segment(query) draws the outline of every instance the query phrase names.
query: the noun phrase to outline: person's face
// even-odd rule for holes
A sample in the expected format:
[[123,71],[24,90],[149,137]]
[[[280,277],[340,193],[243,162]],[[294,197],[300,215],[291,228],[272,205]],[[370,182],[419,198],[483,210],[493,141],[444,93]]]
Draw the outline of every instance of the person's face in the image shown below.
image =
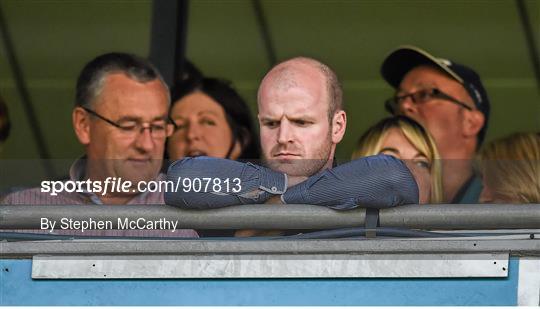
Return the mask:
[[[149,127],[141,131],[134,130],[132,134],[114,126],[99,118],[77,107],[74,113],[74,121],[78,138],[85,147],[89,161],[87,176],[100,178],[117,177],[134,182],[143,180],[147,181],[155,178],[160,170],[163,154],[166,134],[156,139],[156,129],[151,133]],[[100,94],[92,105],[91,109],[100,115],[122,126],[127,127],[139,124],[167,127],[168,101],[168,95],[166,87],[158,80],[142,83],[133,80],[121,73],[114,73],[107,76]],[[81,113],[85,113],[81,121],[77,120]]]
[[502,204],[519,204],[524,202],[516,195],[514,196],[509,196],[498,192],[494,189],[497,185],[491,183],[495,175],[490,175],[489,171],[485,171],[482,178],[483,182],[483,187],[479,199],[479,203]]
[[483,183],[483,187],[479,198],[479,202],[482,203],[511,203],[514,201],[511,201],[508,197],[499,195],[494,192],[484,179]]
[[380,153],[394,156],[404,161],[412,173],[417,182],[419,189],[419,198],[421,205],[430,202],[431,188],[431,172],[430,170],[432,163],[428,157],[413,146],[399,128],[391,128],[387,133],[383,141],[382,141]]
[[[422,103],[414,103],[410,97],[401,102],[399,106],[399,113],[407,116],[417,121],[423,125],[433,137],[444,159],[451,159],[445,156],[449,149],[461,143],[461,139],[465,133],[465,115],[468,111],[466,109],[447,100],[437,98],[433,98],[426,102]],[[401,96],[413,93],[420,90],[426,90],[435,88],[464,103],[474,108],[474,104],[461,84],[437,69],[429,66],[419,66],[407,73],[403,79],[396,95]]]
[[[225,158],[230,148],[232,141],[232,133],[226,118],[225,112],[222,106],[213,100],[212,98],[201,92],[195,92],[186,96],[175,102],[171,111],[171,117],[177,126],[174,132],[170,137],[167,143],[167,149],[171,159],[179,159],[183,157],[206,156]],[[238,142],[230,157],[232,160],[238,158],[240,154],[239,144]]]
[[268,166],[273,169],[294,176],[311,176],[331,164],[334,146],[331,135],[331,126],[328,117],[328,102],[325,83],[320,74],[316,75],[306,76],[298,74],[284,86],[278,81],[266,81],[267,85],[262,85],[259,97],[259,112],[258,116],[263,156]]

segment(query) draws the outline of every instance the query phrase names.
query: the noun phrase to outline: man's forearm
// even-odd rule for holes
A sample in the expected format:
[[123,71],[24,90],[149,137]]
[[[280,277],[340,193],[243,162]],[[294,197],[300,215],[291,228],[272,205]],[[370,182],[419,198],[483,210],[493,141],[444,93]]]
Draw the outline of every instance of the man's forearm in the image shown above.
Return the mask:
[[177,182],[179,177],[188,178],[215,178],[224,179],[239,178],[242,184],[240,192],[223,191],[209,191],[199,192],[180,190],[176,192],[165,192],[165,202],[170,205],[192,209],[206,209],[223,207],[242,204],[258,204],[268,202],[276,202],[278,198],[285,203],[321,205],[337,209],[348,209],[360,206],[365,207],[383,208],[401,205],[418,203],[418,188],[412,174],[403,162],[393,157],[382,155],[354,160],[310,177],[288,177],[284,174],[260,166],[223,159],[204,157],[188,158],[175,162],[169,170],[168,180]]
[[418,203],[418,186],[412,174],[402,161],[391,156],[383,155],[378,155],[354,160],[325,171],[311,177],[295,186],[288,188],[281,198],[284,203],[291,204],[305,204],[320,205],[336,209],[349,209],[357,207],[372,208],[386,208],[401,205]]
[[[189,188],[179,187],[173,192],[165,192],[164,198],[166,204],[191,209],[207,209],[246,204],[262,204],[271,197],[285,192],[287,188],[287,178],[285,174],[273,171],[267,168],[249,163],[245,163],[224,159],[205,157],[197,157],[195,158],[187,158],[174,162],[170,167],[167,174],[167,180],[173,183],[182,183],[183,179],[192,182],[197,178],[200,182],[211,181],[209,185],[202,184],[200,190],[196,190],[190,186]],[[219,186],[213,184],[219,182]]]

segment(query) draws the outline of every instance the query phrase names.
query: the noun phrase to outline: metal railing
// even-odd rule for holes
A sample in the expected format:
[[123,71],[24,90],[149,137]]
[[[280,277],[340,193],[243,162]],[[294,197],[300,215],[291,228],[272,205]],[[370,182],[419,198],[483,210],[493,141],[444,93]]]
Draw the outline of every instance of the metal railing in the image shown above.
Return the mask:
[[[41,206],[7,205],[0,207],[0,229],[40,229],[41,218],[58,221],[64,218],[80,220],[112,221],[113,228],[118,228],[117,219],[136,220],[140,218],[147,220],[176,220],[180,228],[207,229],[330,229],[365,226],[366,209],[360,208],[344,211],[338,211],[324,207],[309,205],[243,205],[210,210],[187,210],[161,205],[69,205]],[[540,229],[540,204],[503,205],[477,204],[440,204],[436,205],[410,205],[379,210],[379,227],[394,227],[414,229],[442,230],[527,229]]]

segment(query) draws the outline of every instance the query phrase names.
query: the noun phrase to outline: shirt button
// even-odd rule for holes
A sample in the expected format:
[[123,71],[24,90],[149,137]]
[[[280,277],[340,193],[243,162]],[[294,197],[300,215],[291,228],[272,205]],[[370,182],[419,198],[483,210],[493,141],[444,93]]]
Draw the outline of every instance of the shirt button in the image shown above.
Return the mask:
[[277,188],[276,187],[272,187],[271,190],[273,192],[277,192]]

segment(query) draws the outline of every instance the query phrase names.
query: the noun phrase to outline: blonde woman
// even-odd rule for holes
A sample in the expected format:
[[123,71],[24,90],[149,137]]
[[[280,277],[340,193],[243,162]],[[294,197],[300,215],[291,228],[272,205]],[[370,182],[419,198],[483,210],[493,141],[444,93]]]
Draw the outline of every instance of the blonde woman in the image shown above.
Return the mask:
[[480,162],[479,166],[480,172],[483,176],[483,190],[480,196],[480,202],[485,203],[540,203],[540,132],[538,133],[516,133],[504,138],[493,141],[483,147],[479,155]]
[[420,203],[439,203],[443,202],[442,178],[440,163],[440,158],[434,141],[424,128],[414,120],[403,116],[396,116],[383,119],[365,132],[358,141],[356,149],[352,155],[352,159],[380,154],[385,154],[394,156],[405,161],[414,174],[418,182],[420,197]]

